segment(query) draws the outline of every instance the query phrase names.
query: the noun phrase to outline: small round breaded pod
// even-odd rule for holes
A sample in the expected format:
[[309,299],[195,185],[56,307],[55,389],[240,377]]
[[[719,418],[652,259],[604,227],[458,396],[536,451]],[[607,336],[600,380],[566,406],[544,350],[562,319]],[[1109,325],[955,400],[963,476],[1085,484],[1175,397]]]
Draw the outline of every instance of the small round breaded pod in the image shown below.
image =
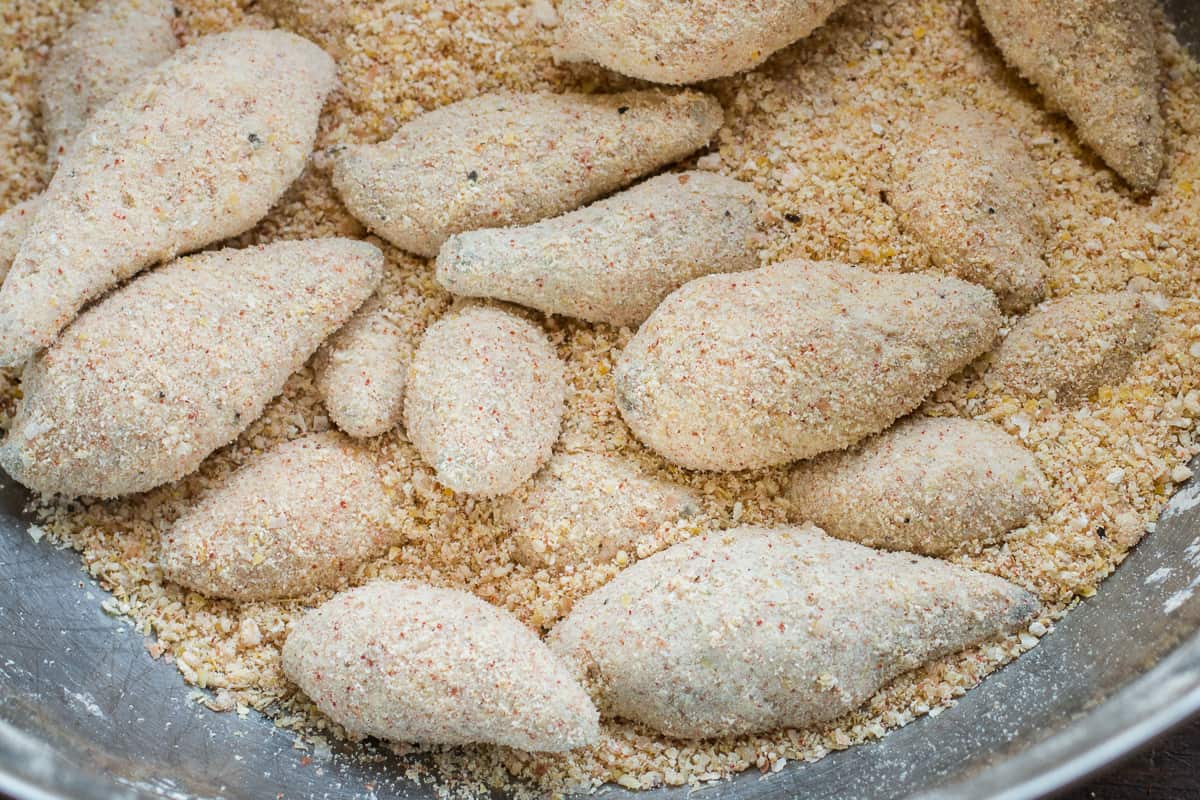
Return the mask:
[[395,427],[402,420],[405,382],[410,356],[401,331],[391,318],[391,312],[374,295],[320,351],[316,366],[316,383],[330,417],[337,426],[351,436],[364,438],[381,435]]
[[743,271],[759,265],[754,242],[760,199],[752,187],[731,178],[707,172],[694,171],[659,176],[582,209],[522,228],[494,228],[465,232],[451,237],[442,248],[437,259],[437,281],[454,294],[505,300],[544,311],[620,326],[635,326],[643,322],[666,295],[688,281],[709,273]]
[[0,282],[6,276],[18,249],[26,234],[34,216],[40,206],[42,195],[38,194],[14,206],[0,216]]
[[701,508],[697,496],[682,487],[646,477],[622,458],[592,453],[556,454],[532,480],[497,505],[496,520],[508,529],[515,543],[515,559],[533,567],[558,569],[613,560],[621,550],[635,555],[640,538],[654,534],[662,526],[697,514]]
[[948,273],[992,289],[1005,313],[1020,313],[1044,297],[1046,264],[1043,259],[1048,230],[1043,210],[1048,198],[1037,176],[1037,169],[1023,143],[996,117],[977,109],[968,110],[954,101],[942,101],[925,111],[902,142],[900,155],[893,167],[894,182],[888,197],[902,226],[929,248],[933,263]]
[[702,93],[648,90],[609,94],[496,93],[463,100],[418,116],[383,143],[347,147],[335,160],[332,180],[348,209],[372,231],[404,250],[432,258],[450,235],[473,229],[527,224],[566,212],[623,186],[706,145],[723,122],[723,111],[715,99]]
[[137,80],[94,114],[62,159],[0,291],[0,365],[16,366],[53,341],[84,304],[150,265],[245,231],[262,218],[303,169],[312,148],[320,109],[336,77],[332,60],[312,42],[279,30],[238,30],[201,38]]
[[593,743],[599,736],[598,713],[585,692],[539,637],[511,614],[463,591],[405,582],[378,581],[339,594],[308,613],[293,626],[281,653],[284,672],[332,719],[354,736],[372,736],[408,743],[458,745],[476,743],[496,744],[534,752],[561,752]]
[[834,719],[856,708],[895,677],[922,664],[1019,628],[1040,609],[1033,594],[1000,578],[918,555],[881,552],[829,537],[813,526],[772,528],[746,527],[694,537],[638,562],[577,603],[546,640],[553,651],[578,670],[603,714],[639,722],[667,735],[682,738],[708,738],[803,727]]
[[530,478],[546,463],[560,431],[565,404],[566,385],[563,365],[540,327],[499,307],[472,305],[445,315],[426,331],[411,364],[405,398],[406,435],[435,472],[439,481],[456,492],[486,497],[505,495]]
[[246,601],[257,601],[303,596],[317,589],[343,587],[362,563],[385,552],[394,539],[384,527],[389,501],[373,461],[340,434],[327,431],[281,444],[251,460],[162,533],[159,560],[166,578],[208,596]]
[[967,543],[990,544],[1030,522],[1049,507],[1048,485],[1033,455],[996,425],[966,419],[913,417],[851,449],[823,455],[795,466],[788,495],[796,519],[812,522],[831,535],[872,547],[940,556],[954,552]]
[[38,86],[43,126],[47,139],[47,159],[50,175],[89,118],[102,106],[143,73],[171,56],[179,46],[172,29],[174,9],[170,0],[101,0],[69,27],[51,48]]
[[956,372],[992,346],[1002,320],[992,292],[957,279],[923,274],[878,274],[837,263],[796,260],[733,275],[713,275],[694,280],[670,295],[640,328],[619,358],[614,373],[617,406],[638,440],[669,460],[689,469],[734,470],[777,465],[846,447],[883,429],[914,408]]
[[1103,386],[1115,386],[1125,379],[1134,361],[1151,346],[1159,325],[1158,315],[1148,298],[1136,292],[1122,292],[1078,294],[1047,301],[1019,320],[997,348],[987,381],[1002,390],[1038,397],[1051,397],[1068,404],[1084,400]]
[[1052,110],[1062,110],[1076,126],[1080,138],[1136,190],[1149,191],[1155,187],[1165,161],[1164,122],[1160,107],[1161,63],[1157,52],[1153,0],[978,0],[980,14],[1006,60],[1039,89]]
[[147,490],[190,474],[211,451],[230,442],[256,418],[329,334],[338,329],[374,290],[381,276],[383,257],[377,248],[362,241],[326,238],[207,252],[176,260],[141,277],[84,311],[54,346],[31,360],[22,374],[22,397],[0,452],[0,465],[17,481],[42,494],[113,497]]
[[592,61],[625,75],[665,84],[686,84],[729,75],[755,67],[776,51],[809,35],[848,0],[694,0],[682,4],[655,0],[564,0],[558,9],[561,19],[557,57],[572,61]]

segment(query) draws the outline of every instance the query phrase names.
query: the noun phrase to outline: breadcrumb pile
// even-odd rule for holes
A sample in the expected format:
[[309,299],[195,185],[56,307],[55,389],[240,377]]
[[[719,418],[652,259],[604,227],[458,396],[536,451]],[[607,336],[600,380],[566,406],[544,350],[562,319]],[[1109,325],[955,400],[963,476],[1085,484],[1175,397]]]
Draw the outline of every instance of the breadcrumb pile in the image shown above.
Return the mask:
[[[1165,63],[1167,168],[1156,193],[1136,197],[1083,145],[1065,118],[1050,115],[1034,90],[1005,68],[969,0],[855,0],[804,42],[780,52],[754,72],[702,85],[721,100],[727,118],[709,153],[686,163],[750,182],[765,198],[777,223],[764,240],[763,262],[795,258],[837,259],[881,271],[929,270],[931,254],[899,228],[888,198],[890,163],[927,104],[945,94],[992,112],[1019,132],[1049,193],[1048,296],[1137,288],[1161,308],[1161,326],[1152,348],[1135,362],[1129,378],[1073,406],[1009,395],[983,380],[988,357],[963,371],[925,403],[920,413],[994,421],[1030,448],[1051,485],[1053,511],[1004,541],[951,559],[1012,581],[1040,595],[1047,611],[1021,635],[944,659],[901,677],[860,709],[821,729],[698,742],[672,741],[631,725],[606,721],[598,745],[558,756],[482,747],[436,751],[439,783],[456,780],[465,794],[484,785],[516,782],[537,793],[585,789],[610,781],[632,788],[698,783],[752,768],[768,772],[873,738],[952,702],[991,671],[1031,647],[1079,597],[1089,597],[1148,529],[1198,451],[1192,430],[1200,411],[1200,280],[1189,261],[1200,245],[1200,69],[1158,19],[1158,43]],[[331,190],[326,147],[387,139],[406,119],[447,103],[493,89],[603,91],[639,86],[591,65],[556,65],[550,55],[558,17],[551,0],[258,0],[176,0],[178,31],[185,39],[240,26],[283,27],[315,40],[336,59],[342,84],[325,107],[316,153],[305,173],[265,221],[230,245],[315,236],[366,235]],[[298,602],[241,604],[212,600],[164,582],[156,561],[160,532],[247,459],[280,441],[331,427],[308,366],[291,377],[283,394],[235,443],[210,456],[196,475],[146,494],[107,503],[32,501],[39,523],[53,540],[78,549],[84,566],[113,595],[104,608],[135,620],[153,657],[174,664],[214,710],[261,710],[306,737],[341,736],[281,674],[280,650],[290,625],[328,592]],[[544,632],[580,597],[644,553],[621,551],[609,564],[554,573],[518,563],[490,502],[459,496],[438,484],[400,431],[368,442],[397,507],[388,522],[402,543],[362,569],[356,583],[375,577],[411,578],[475,593]],[[658,547],[714,527],[787,522],[786,468],[730,473],[689,473],[666,463],[635,442],[613,403],[612,367],[633,331],[551,317],[542,321],[567,368],[567,410],[556,451],[618,453],[652,476],[683,484],[700,498],[701,512],[667,531]],[[0,211],[41,189],[46,152],[36,102],[36,82],[50,45],[87,3],[39,0],[0,10]],[[381,301],[414,348],[420,332],[450,306],[450,297],[434,281],[432,264],[379,243],[389,262]],[[6,426],[18,388],[15,372],[0,372]]]

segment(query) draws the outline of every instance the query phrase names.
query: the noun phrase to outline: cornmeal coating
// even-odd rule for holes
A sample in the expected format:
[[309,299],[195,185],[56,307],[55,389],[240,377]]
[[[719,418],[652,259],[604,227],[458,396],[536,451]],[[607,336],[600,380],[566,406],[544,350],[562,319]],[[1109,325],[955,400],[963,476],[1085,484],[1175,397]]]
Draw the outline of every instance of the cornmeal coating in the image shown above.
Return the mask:
[[4,279],[36,213],[41,203],[42,195],[38,194],[31,197],[7,210],[4,214],[0,214],[0,282]]
[[254,601],[303,596],[319,588],[343,587],[362,563],[385,552],[394,541],[384,525],[389,503],[373,460],[337,432],[313,434],[278,445],[249,462],[177,520],[161,537],[159,560],[166,578],[209,596]]
[[772,528],[746,527],[694,537],[637,563],[576,604],[547,638],[551,649],[579,669],[603,714],[639,722],[672,737],[708,738],[814,725],[854,710],[893,678],[928,661],[1017,629],[1040,609],[1032,593],[999,578],[917,555],[880,552],[829,537],[813,526]]
[[826,454],[798,465],[793,471],[788,495],[797,519],[812,522],[833,536],[872,547],[938,556],[950,554],[968,543],[990,544],[1003,538],[1009,531],[1026,525],[1049,508],[1049,488],[1034,456],[1018,442],[994,424],[958,418],[912,417],[849,450]]
[[992,346],[1002,320],[992,292],[957,279],[924,274],[879,274],[837,263],[794,260],[739,274],[706,276],[690,282],[669,296],[640,328],[619,358],[614,374],[617,408],[639,440],[669,460],[689,469],[734,470],[776,465],[846,447],[882,429],[912,410],[956,372]]
[[466,230],[527,224],[571,210],[619,188],[706,145],[723,121],[722,108],[714,98],[698,92],[665,93],[656,89],[609,94],[493,93],[463,100],[431,111],[406,124],[384,143],[347,147],[335,161],[332,180],[349,210],[371,230],[402,249],[427,257],[434,257],[449,236]]
[[1160,108],[1161,64],[1156,48],[1153,0],[978,0],[980,14],[1006,60],[1039,89],[1052,109],[1062,111],[1075,123],[1079,137],[1136,190],[1149,191],[1156,185],[1165,160],[1164,121]]
[[1023,143],[996,117],[979,109],[967,109],[955,101],[941,101],[920,117],[902,144],[902,151],[893,168],[894,182],[889,198],[902,226],[928,247],[933,263],[950,274],[992,289],[1005,313],[1020,313],[1044,297],[1046,265],[1043,258],[1048,232],[1044,211],[1049,199],[1038,177],[1038,170]]
[[660,0],[564,0],[558,8],[561,19],[558,55],[566,60],[593,61],[625,75],[665,84],[684,84],[726,76],[757,66],[778,50],[809,35],[848,0],[694,0],[684,3],[665,3]]
[[410,367],[405,403],[406,431],[411,442],[436,472],[439,481],[456,492],[487,497],[506,494],[534,475],[549,458],[560,431],[566,391],[564,367],[543,331],[532,323],[503,309],[486,306],[470,306],[446,315],[427,330]]
[[46,134],[48,167],[51,174],[88,119],[100,108],[135,79],[173,54],[179,46],[171,26],[175,10],[170,0],[101,0],[63,33],[50,50],[39,86],[43,128]]
[[535,634],[510,613],[463,591],[405,582],[378,581],[337,595],[295,622],[282,651],[283,669],[322,711],[352,734],[420,744],[498,744],[529,751],[559,752],[590,744],[599,737],[598,712],[564,665]]
[[505,300],[540,310],[620,326],[638,326],[672,290],[692,279],[716,272],[739,272],[759,266],[754,242],[761,200],[750,185],[715,173],[693,171],[662,175],[579,210],[522,228],[491,228],[453,235],[440,250],[436,265],[438,282],[454,294]]
[[378,248],[364,242],[327,238],[207,252],[176,260],[141,277],[89,308],[68,328],[58,342],[28,363],[22,377],[22,397],[0,452],[0,465],[17,481],[42,494],[113,497],[147,490],[190,474],[210,452],[230,442],[255,419],[329,334],[338,329],[377,287],[384,259]]
[[259,221],[300,173],[312,149],[319,111],[336,75],[332,60],[314,44],[284,31],[240,30],[202,38],[138,79],[95,113],[63,158],[0,291],[0,366],[20,365],[42,347],[49,346],[84,304],[146,267],[243,231]]
[[1158,314],[1147,297],[1135,292],[1122,291],[1110,293],[1084,293],[1047,301],[1019,320],[997,349],[989,376],[989,382],[1008,391],[1037,397],[1048,396],[1065,403],[1081,402],[1103,386],[1115,386],[1124,380],[1137,357],[1150,348],[1159,326]]
[[405,380],[411,355],[407,349],[402,332],[392,319],[390,311],[374,295],[321,350],[316,365],[317,386],[332,421],[347,434],[356,437],[373,437],[388,432],[402,420]]
[[622,551],[634,556],[639,541],[656,533],[663,526],[700,513],[699,497],[683,487],[647,477],[623,458],[593,453],[557,454],[532,480],[497,505],[496,520],[508,529],[515,544],[515,557],[519,562],[540,568],[563,569],[567,567],[612,561]]

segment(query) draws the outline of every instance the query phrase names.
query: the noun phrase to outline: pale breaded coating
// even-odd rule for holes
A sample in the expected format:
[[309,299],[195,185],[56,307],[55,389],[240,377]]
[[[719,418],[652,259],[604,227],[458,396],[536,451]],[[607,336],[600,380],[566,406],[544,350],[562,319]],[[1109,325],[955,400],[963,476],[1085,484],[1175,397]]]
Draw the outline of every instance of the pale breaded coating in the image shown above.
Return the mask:
[[1049,397],[1068,404],[1083,401],[1103,386],[1115,386],[1125,379],[1137,357],[1149,349],[1159,327],[1158,315],[1149,298],[1135,291],[1106,293],[1083,293],[1045,302],[1017,322],[996,350],[992,367],[986,378],[989,384],[1006,391],[1037,397]]
[[526,224],[569,211],[621,187],[706,145],[723,121],[722,109],[714,98],[698,92],[669,93],[649,90],[609,94],[494,93],[462,100],[415,118],[384,143],[346,147],[334,163],[333,182],[349,210],[371,230],[401,249],[432,258],[450,235],[468,230]]
[[590,744],[599,737],[598,713],[585,692],[546,645],[511,613],[491,605],[468,592],[409,582],[377,581],[334,596],[295,623],[282,650],[283,669],[327,715],[354,736],[375,736],[393,741],[423,744],[498,744],[533,752],[559,752]]
[[253,601],[303,596],[319,588],[342,588],[362,564],[386,551],[397,537],[383,526],[390,504],[373,460],[338,432],[325,432],[286,442],[257,456],[180,517],[161,537],[159,560],[166,578],[208,596]]
[[718,174],[692,171],[659,176],[584,208],[522,228],[493,228],[465,232],[451,237],[441,249],[436,264],[438,282],[454,294],[505,300],[544,311],[620,326],[638,326],[668,294],[686,282],[706,274],[743,271],[759,266],[754,242],[762,200],[751,186]]
[[796,260],[734,275],[712,275],[692,281],[668,297],[641,327],[620,356],[614,372],[617,408],[638,439],[667,459],[689,469],[734,470],[782,464],[848,446],[889,426],[994,343],[1002,319],[992,292],[957,279],[921,274],[878,274],[837,263]]
[[9,209],[0,216],[0,282],[4,279],[37,211],[41,204],[42,195],[38,194],[33,196]]
[[408,438],[435,472],[439,481],[456,492],[486,497],[506,494],[530,478],[545,464],[559,435],[564,411],[566,387],[563,366],[544,332],[534,324],[501,308],[473,305],[445,315],[427,330],[411,363],[405,397],[405,421]]
[[810,34],[848,0],[692,0],[688,2],[663,2],[659,0],[563,0],[559,9],[561,19],[558,55],[564,59],[593,61],[625,75],[665,84],[684,84],[725,76],[756,67],[774,52]]
[[793,519],[814,523],[832,536],[872,547],[941,556],[955,552],[967,544],[986,545],[1000,540],[1009,532],[1030,523],[1049,508],[1049,486],[1033,455],[1002,429],[989,423],[957,418],[912,417],[849,450],[825,454],[794,468],[787,497],[794,508]]
[[141,277],[82,313],[55,345],[30,361],[22,375],[22,397],[0,452],[0,464],[15,480],[42,494],[113,497],[147,490],[190,474],[210,452],[230,442],[256,418],[330,333],[338,329],[374,290],[382,272],[382,253],[369,243],[329,238],[208,252],[176,260]]
[[855,709],[895,677],[926,662],[1019,628],[1040,609],[1036,596],[1000,578],[921,556],[880,552],[829,537],[813,526],[774,528],[746,527],[694,537],[641,561],[577,603],[547,638],[551,649],[579,669],[603,714],[642,723],[671,737],[708,738],[814,725]]
[[402,419],[405,381],[412,355],[388,308],[374,295],[320,351],[316,366],[317,386],[332,421],[349,435],[362,438],[381,435],[396,426]]
[[171,0],[101,0],[67,29],[51,48],[38,86],[43,125],[47,141],[47,167],[51,174],[88,119],[101,107],[143,73],[171,56],[179,46],[172,29],[174,10]]
[[557,454],[533,479],[496,505],[496,520],[508,529],[515,545],[514,554],[517,561],[540,568],[561,569],[611,561],[622,551],[635,556],[639,542],[654,535],[663,526],[692,516],[700,512],[700,501],[696,495],[683,487],[645,476],[629,462],[618,457],[593,453]]
[[992,289],[1006,313],[1020,313],[1044,297],[1046,267],[1043,257],[1049,228],[1044,211],[1049,199],[1038,177],[1038,170],[1022,141],[998,118],[979,109],[968,109],[949,99],[933,106],[917,120],[902,143],[901,154],[893,166],[894,182],[888,197],[903,227],[928,248],[933,263],[950,274]]
[[311,151],[320,108],[336,77],[332,60],[311,42],[282,31],[241,30],[200,39],[146,74],[94,114],[62,160],[0,292],[0,365],[16,366],[53,341],[84,304],[148,266],[248,229],[264,216],[301,171]]
[[1075,123],[1079,137],[1137,191],[1150,191],[1156,186],[1165,160],[1164,121],[1160,107],[1161,65],[1157,50],[1152,0],[978,0],[979,12],[1006,60],[1037,86],[1053,110],[1061,110]]

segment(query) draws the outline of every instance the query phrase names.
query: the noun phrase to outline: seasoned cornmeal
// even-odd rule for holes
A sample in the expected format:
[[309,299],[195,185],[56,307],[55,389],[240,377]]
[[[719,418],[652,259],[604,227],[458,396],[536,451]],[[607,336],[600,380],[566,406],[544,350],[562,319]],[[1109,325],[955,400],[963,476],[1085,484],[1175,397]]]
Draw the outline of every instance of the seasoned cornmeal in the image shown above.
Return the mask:
[[[1048,297],[1134,288],[1161,309],[1159,334],[1125,379],[1071,408],[987,388],[981,364],[967,369],[922,406],[923,414],[971,416],[996,423],[1031,449],[1051,485],[1053,509],[1043,520],[980,552],[951,560],[1004,577],[1038,594],[1047,610],[1025,633],[935,662],[899,678],[857,711],[819,728],[686,744],[659,738],[629,724],[604,722],[600,744],[565,755],[532,755],[501,749],[455,751],[434,757],[446,772],[488,782],[511,775],[552,791],[611,781],[634,788],[712,780],[751,767],[766,771],[870,739],[955,699],[989,672],[1031,646],[1078,597],[1087,597],[1143,534],[1177,483],[1191,477],[1185,462],[1199,451],[1191,430],[1199,414],[1200,288],[1192,254],[1200,251],[1200,156],[1200,108],[1200,72],[1156,16],[1157,36],[1166,69],[1166,168],[1155,196],[1138,199],[1084,147],[1066,118],[1049,115],[1037,92],[1015,78],[991,44],[970,0],[854,0],[808,39],[777,54],[754,72],[702,85],[723,102],[726,123],[698,165],[755,185],[779,222],[762,252],[766,263],[793,258],[836,259],[883,271],[927,269],[930,254],[899,228],[887,200],[891,162],[922,105],[948,94],[1000,116],[1028,146],[1047,192],[1051,235],[1046,254]],[[419,112],[490,90],[609,90],[636,85],[589,65],[556,66],[549,57],[557,16],[550,1],[450,0],[398,4],[365,0],[262,0],[247,14],[235,0],[177,0],[182,39],[237,26],[281,26],[315,39],[337,60],[342,86],[323,111],[318,147],[383,140]],[[196,475],[136,498],[110,503],[34,504],[50,537],[79,548],[85,568],[115,595],[105,607],[135,618],[153,656],[174,663],[188,681],[211,692],[211,707],[271,709],[279,724],[326,736],[337,732],[281,675],[279,653],[289,625],[325,594],[297,603],[234,605],[163,585],[156,561],[159,535],[205,489],[219,484],[239,465],[279,440],[330,427],[308,368],[290,378],[283,395],[235,443],[209,457]],[[397,432],[367,445],[390,467],[386,482],[400,509],[389,522],[406,543],[364,568],[358,580],[407,577],[469,591],[545,631],[578,599],[642,553],[628,553],[593,569],[555,574],[519,565],[487,502],[456,497],[440,486]],[[565,365],[569,392],[558,452],[593,451],[623,455],[650,475],[681,483],[701,497],[702,512],[669,532],[679,539],[711,526],[784,524],[786,468],[724,474],[687,472],[669,465],[635,442],[613,404],[612,367],[632,333],[553,317],[545,325]],[[41,0],[0,16],[0,209],[40,190],[45,148],[36,114],[36,85],[44,51],[79,11],[73,2]],[[327,177],[328,157],[322,151],[269,217],[235,243],[364,233],[338,202]],[[431,263],[388,248],[382,301],[420,330],[446,310],[450,298],[435,285]],[[15,374],[0,382],[10,397],[17,391]]]

